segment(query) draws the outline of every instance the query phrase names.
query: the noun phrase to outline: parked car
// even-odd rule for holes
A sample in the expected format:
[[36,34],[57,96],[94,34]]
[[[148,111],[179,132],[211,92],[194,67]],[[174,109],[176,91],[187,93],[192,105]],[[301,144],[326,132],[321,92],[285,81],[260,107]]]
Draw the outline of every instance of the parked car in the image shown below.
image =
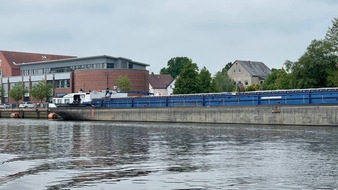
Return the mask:
[[20,104],[19,107],[20,108],[33,108],[36,106],[31,102],[24,102]]
[[10,104],[3,103],[5,104],[0,104],[0,108],[10,108],[11,107]]

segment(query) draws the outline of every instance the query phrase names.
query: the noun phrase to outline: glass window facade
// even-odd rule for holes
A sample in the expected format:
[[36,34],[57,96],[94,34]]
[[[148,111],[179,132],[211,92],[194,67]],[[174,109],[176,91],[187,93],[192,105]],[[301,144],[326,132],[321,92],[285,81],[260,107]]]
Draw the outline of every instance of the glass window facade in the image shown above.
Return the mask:
[[63,79],[61,80],[55,80],[56,88],[70,88],[70,79]]
[[115,64],[113,63],[107,63],[107,68],[115,68]]
[[[107,62],[100,62],[97,60],[92,62],[88,61],[84,61],[73,63],[68,63],[68,66],[63,66],[58,67],[58,63],[52,66],[49,64],[45,66],[43,65],[38,65],[39,68],[34,69],[26,67],[21,68],[26,70],[21,70],[21,72],[23,76],[42,75],[47,74],[58,73],[71,72],[78,69],[107,69],[107,68],[111,69],[113,68],[134,69],[134,65],[133,62],[123,60],[118,60],[108,59]],[[44,68],[44,67],[48,67],[49,68]]]

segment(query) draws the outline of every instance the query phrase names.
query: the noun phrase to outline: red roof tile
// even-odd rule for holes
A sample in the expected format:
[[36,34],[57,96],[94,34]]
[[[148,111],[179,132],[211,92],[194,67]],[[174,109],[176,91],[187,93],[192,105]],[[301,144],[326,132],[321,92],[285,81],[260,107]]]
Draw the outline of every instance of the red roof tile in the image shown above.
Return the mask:
[[55,55],[51,54],[33,53],[22,52],[6,51],[0,50],[0,53],[2,53],[8,63],[15,67],[14,63],[17,64],[27,63],[32,62],[46,61],[51,60],[63,59],[76,58],[76,56]]
[[172,82],[174,80],[171,75],[163,74],[164,75],[158,74],[150,74],[149,77],[149,84],[155,89],[166,89]]

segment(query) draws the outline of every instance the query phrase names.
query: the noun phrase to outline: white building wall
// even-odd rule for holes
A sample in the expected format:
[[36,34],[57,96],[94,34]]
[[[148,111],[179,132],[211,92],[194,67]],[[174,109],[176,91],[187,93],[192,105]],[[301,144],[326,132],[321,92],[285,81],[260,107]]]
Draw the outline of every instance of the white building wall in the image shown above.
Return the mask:
[[154,89],[149,83],[149,92],[152,93],[157,96],[162,95],[168,95],[168,93],[167,89]]
[[227,73],[230,78],[233,79],[236,84],[241,83],[245,86],[247,86],[251,85],[253,81],[252,82],[252,77],[249,72],[244,69],[240,64],[234,64],[228,71]]
[[45,75],[32,75],[31,77],[31,81],[35,81],[39,82],[40,81],[45,80]]
[[168,84],[167,91],[168,95],[173,95],[174,94],[173,91],[175,87],[175,84],[176,80],[175,78],[169,86]]
[[12,76],[14,77],[9,77],[9,83],[13,83],[20,82],[21,81],[22,83],[23,77],[21,76]]
[[154,93],[154,91],[153,87],[149,84],[149,93]]
[[70,73],[56,73],[54,74],[55,80],[62,79],[70,79]]

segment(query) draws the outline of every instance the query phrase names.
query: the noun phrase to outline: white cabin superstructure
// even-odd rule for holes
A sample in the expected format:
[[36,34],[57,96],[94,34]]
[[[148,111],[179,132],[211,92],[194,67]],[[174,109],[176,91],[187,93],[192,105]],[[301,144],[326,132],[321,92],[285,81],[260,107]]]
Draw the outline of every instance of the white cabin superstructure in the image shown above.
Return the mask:
[[126,97],[129,95],[126,93],[118,93],[114,91],[112,92],[107,93],[103,92],[91,91],[93,92],[85,92],[71,93],[66,95],[61,98],[53,98],[52,102],[57,106],[57,105],[72,104],[85,104],[90,105],[92,100],[94,99],[98,99],[106,97],[115,98],[122,97]]

